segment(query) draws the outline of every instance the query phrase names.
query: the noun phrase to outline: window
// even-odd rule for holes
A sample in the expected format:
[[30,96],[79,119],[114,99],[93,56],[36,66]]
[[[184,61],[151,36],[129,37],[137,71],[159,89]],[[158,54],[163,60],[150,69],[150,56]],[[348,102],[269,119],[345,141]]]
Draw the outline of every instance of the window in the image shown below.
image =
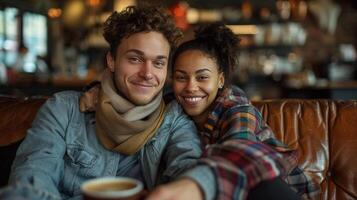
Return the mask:
[[4,11],[2,10],[0,10],[0,64],[3,64],[4,62],[4,51],[3,47],[4,47],[5,36],[4,25],[5,27],[4,22]]
[[4,11],[4,20],[1,22],[5,24],[5,26],[3,26],[5,35],[5,39],[3,41],[3,45],[5,52],[5,64],[9,66],[13,65],[16,61],[17,55],[18,40],[18,36],[19,30],[18,32],[19,22],[18,13],[18,9],[14,8],[5,8]]
[[24,66],[24,72],[34,72],[36,69],[35,62],[37,56],[47,56],[47,18],[43,15],[31,13],[24,13],[23,18],[23,38],[24,44],[28,49],[28,56],[27,61]]

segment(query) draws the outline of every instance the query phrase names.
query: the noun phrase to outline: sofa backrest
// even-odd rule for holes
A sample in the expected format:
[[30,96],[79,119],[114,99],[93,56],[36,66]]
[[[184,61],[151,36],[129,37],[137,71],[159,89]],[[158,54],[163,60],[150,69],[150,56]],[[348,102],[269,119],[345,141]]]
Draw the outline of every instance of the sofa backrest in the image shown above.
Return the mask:
[[322,190],[321,199],[357,199],[357,101],[315,100],[293,100],[269,100],[252,103],[261,111],[266,121],[276,134],[277,138],[289,145],[292,149],[297,149],[300,155],[300,166],[312,177],[314,181],[320,184]]
[[[267,100],[252,103],[262,112],[263,116],[275,133],[277,138],[289,145],[292,149],[297,149],[300,155],[299,163],[306,173],[310,175],[316,183],[320,184],[322,192],[320,199],[339,199],[337,200],[357,199],[357,101],[352,100],[348,101],[324,100],[302,100],[291,99],[287,100]],[[46,98],[17,98],[0,96],[0,148],[7,145],[16,143],[24,137],[34,118],[38,109],[44,102]]]
[[0,96],[0,147],[15,143],[20,140],[24,138],[27,129],[30,128],[32,122],[36,115],[37,111],[45,101],[45,98],[26,98],[20,97]]

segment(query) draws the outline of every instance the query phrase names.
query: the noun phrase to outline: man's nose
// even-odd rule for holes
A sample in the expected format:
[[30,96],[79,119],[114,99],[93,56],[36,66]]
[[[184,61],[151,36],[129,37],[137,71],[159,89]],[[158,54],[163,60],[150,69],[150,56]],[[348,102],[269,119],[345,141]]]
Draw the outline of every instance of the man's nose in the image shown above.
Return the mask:
[[153,68],[152,63],[149,61],[145,61],[141,67],[139,74],[140,76],[146,80],[149,80],[153,78],[152,70]]

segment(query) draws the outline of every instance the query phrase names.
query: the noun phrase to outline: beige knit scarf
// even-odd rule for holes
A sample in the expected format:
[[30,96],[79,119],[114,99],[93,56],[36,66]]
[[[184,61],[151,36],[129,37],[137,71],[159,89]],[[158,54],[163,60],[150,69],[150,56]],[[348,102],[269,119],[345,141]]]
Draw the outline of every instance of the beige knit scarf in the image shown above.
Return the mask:
[[111,72],[105,71],[103,75],[102,84],[102,88],[99,95],[99,101],[96,114],[96,132],[97,136],[104,147],[110,150],[119,152],[128,155],[133,154],[142,148],[149,139],[153,137],[159,128],[164,118],[165,106],[162,97],[162,92],[149,103],[143,106],[136,106],[118,94],[113,82],[113,76]]

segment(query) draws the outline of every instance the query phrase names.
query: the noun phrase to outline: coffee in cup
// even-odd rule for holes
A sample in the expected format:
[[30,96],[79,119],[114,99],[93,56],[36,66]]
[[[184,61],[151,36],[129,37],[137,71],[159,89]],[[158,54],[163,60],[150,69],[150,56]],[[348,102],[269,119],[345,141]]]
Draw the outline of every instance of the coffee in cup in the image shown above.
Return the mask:
[[82,195],[85,200],[139,200],[142,195],[143,185],[141,181],[132,178],[124,177],[104,177],[102,178],[98,178],[86,181],[82,184],[81,189]]

